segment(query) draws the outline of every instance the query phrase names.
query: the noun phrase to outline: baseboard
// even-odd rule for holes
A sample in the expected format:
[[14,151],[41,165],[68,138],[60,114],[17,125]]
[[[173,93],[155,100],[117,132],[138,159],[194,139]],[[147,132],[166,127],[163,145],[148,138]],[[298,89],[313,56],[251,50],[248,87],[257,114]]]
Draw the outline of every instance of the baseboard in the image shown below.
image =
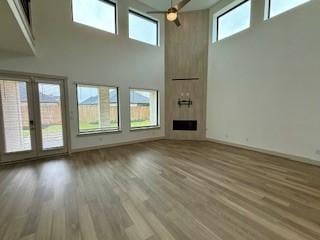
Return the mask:
[[73,153],[77,153],[86,151],[102,149],[107,148],[122,146],[135,144],[138,143],[148,142],[162,140],[166,138],[164,137],[156,137],[154,138],[147,138],[136,140],[128,141],[117,143],[102,145],[90,147],[82,148],[73,149],[71,150],[71,154]]
[[213,139],[211,138],[207,138],[207,141],[216,143],[230,146],[243,149],[257,152],[275,156],[280,157],[291,160],[304,163],[309,164],[320,167],[320,161],[315,160],[298,156],[287,154],[269,150],[262,149],[260,148],[252,147],[244,145],[233,143],[228,142],[220,140]]
[[64,153],[60,154],[56,154],[49,156],[40,156],[32,158],[28,158],[14,161],[0,161],[0,166],[8,166],[13,165],[24,164],[32,162],[43,161],[57,160],[57,158],[61,158],[65,157],[69,155],[69,153]]

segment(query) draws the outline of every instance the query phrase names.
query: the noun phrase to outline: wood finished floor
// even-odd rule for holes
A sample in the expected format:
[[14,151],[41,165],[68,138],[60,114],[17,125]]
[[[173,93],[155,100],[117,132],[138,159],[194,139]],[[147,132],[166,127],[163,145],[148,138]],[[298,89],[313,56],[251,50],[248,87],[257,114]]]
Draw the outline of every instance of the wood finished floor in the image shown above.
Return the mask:
[[22,240],[45,239],[70,240],[76,239],[89,240],[124,239],[161,240],[225,240],[229,239],[244,240],[254,239],[263,240],[291,240],[320,239],[320,168],[275,157],[207,142],[162,141],[153,142],[80,153],[67,158],[43,162],[37,162],[0,168],[0,240]]

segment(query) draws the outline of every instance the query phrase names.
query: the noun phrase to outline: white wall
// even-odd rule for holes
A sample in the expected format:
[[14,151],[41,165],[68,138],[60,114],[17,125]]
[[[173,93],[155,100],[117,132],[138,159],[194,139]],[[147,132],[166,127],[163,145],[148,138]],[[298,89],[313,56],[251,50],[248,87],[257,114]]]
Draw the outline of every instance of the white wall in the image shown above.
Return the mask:
[[[156,47],[128,39],[128,25],[127,8],[132,7],[142,11],[147,9],[145,6],[134,1],[126,0],[118,1],[119,11],[119,34],[115,35],[78,24],[72,22],[71,0],[33,0],[32,5],[33,28],[36,41],[37,57],[27,57],[0,53],[0,69],[5,70],[21,71],[57,75],[68,76],[71,128],[72,149],[85,148],[96,146],[164,136],[164,127],[154,130],[129,132],[129,87],[156,89],[160,90],[161,108],[161,123],[164,124],[164,23],[162,17],[160,22],[161,28],[161,47]],[[77,130],[75,82],[105,84],[120,87],[120,97],[122,124],[122,133],[82,136],[77,136]]]
[[[320,11],[320,1],[315,0],[267,21],[263,21],[264,4],[262,0],[253,0],[253,16],[251,28],[229,38],[213,44],[211,39],[209,44],[207,114],[207,137],[228,142],[302,157],[320,161],[320,154],[315,152],[320,148]],[[211,9],[210,16],[231,1],[224,1]]]

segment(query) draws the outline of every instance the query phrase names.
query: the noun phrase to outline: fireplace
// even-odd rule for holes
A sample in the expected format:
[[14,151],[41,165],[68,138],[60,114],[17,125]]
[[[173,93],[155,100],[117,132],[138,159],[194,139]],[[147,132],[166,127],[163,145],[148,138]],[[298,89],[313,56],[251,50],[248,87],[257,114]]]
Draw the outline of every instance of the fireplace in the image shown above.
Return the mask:
[[173,130],[178,131],[197,131],[197,120],[173,120]]

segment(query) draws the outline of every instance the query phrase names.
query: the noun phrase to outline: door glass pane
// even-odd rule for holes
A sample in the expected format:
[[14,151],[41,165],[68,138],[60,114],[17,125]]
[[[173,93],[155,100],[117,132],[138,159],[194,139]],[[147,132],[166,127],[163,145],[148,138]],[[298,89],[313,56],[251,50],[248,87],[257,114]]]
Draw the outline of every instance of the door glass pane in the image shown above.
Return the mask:
[[41,126],[42,148],[45,150],[53,148],[62,147],[64,146],[63,132],[62,123],[61,101],[60,88],[60,84],[56,84],[38,83],[39,96],[40,112],[41,122]]
[[20,81],[0,80],[1,97],[2,105],[3,122],[5,142],[5,152],[9,153],[32,150],[31,143],[31,139],[29,121],[29,110],[27,92],[27,86],[26,82]]

